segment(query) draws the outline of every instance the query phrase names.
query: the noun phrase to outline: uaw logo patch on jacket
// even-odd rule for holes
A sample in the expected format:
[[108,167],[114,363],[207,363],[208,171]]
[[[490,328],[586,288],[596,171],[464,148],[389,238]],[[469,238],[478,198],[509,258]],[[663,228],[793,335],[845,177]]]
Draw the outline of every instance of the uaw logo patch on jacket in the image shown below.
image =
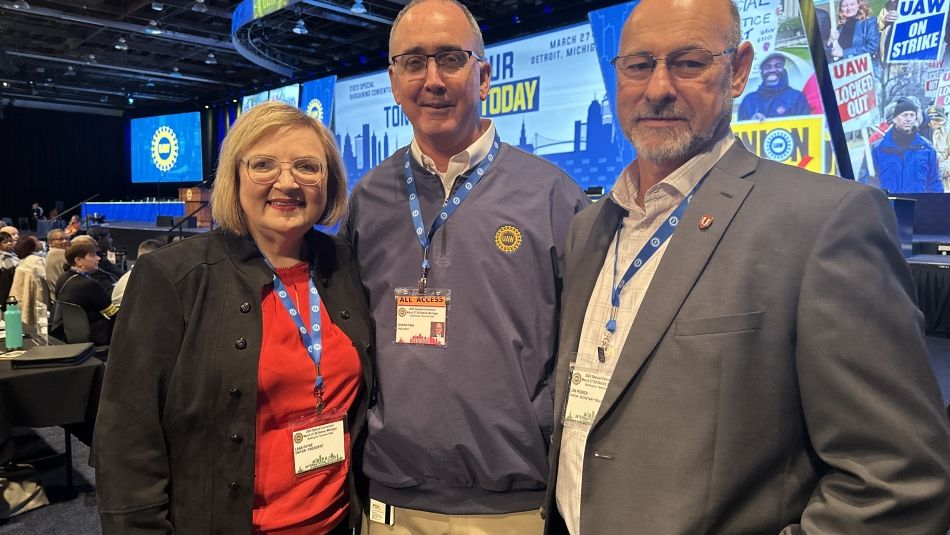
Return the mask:
[[520,230],[513,226],[509,225],[503,225],[495,232],[495,243],[498,249],[505,253],[513,253],[517,251],[521,245],[523,240],[523,236]]

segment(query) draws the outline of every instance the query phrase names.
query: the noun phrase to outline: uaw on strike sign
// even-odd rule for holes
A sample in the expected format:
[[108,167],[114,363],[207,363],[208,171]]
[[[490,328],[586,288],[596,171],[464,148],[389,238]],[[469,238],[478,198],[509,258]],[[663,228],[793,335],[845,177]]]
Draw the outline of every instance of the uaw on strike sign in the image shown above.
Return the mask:
[[828,66],[832,76],[832,82],[837,98],[839,112],[844,130],[850,132],[858,130],[862,127],[874,124],[878,121],[878,110],[871,55],[866,53],[861,55],[839,61]]
[[886,60],[889,63],[902,63],[910,61],[931,60],[937,59],[941,47],[950,0],[900,0],[898,6],[898,18],[894,24],[891,43],[888,49]]

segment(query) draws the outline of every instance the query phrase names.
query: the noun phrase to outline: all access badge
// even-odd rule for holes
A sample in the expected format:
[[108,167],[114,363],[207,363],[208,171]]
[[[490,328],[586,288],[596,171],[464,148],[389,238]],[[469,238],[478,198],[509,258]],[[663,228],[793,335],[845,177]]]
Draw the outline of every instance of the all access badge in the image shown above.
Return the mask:
[[521,231],[515,227],[510,225],[503,225],[496,231],[495,238],[496,247],[502,252],[511,254],[517,251],[522,243],[523,239]]

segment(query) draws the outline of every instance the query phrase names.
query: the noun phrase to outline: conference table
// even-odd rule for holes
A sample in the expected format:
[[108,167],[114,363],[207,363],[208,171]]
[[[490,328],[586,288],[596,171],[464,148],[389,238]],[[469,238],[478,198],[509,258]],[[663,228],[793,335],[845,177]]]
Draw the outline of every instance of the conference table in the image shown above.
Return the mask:
[[[66,366],[26,369],[12,369],[10,361],[0,361],[0,466],[14,459],[15,453],[12,432],[13,427],[46,427],[63,426],[66,432],[66,465],[67,487],[72,489],[72,460],[71,435],[88,445],[91,444],[105,364],[94,356],[79,364]],[[27,339],[35,344],[36,337]],[[62,343],[52,338],[50,343]]]
[[131,201],[129,202],[87,202],[82,206],[81,217],[104,216],[107,221],[133,221],[154,223],[158,216],[180,217],[185,215],[185,203],[180,201]]
[[950,256],[934,255],[917,255],[908,259],[914,282],[918,304],[924,315],[926,333],[933,336],[950,337]]

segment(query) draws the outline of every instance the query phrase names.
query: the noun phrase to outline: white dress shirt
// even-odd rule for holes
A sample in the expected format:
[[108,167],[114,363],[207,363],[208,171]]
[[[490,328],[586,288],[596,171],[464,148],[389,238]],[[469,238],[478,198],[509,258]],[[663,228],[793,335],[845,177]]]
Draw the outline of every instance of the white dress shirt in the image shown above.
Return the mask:
[[479,138],[463,152],[455,155],[450,159],[445,173],[438,171],[434,160],[423,153],[415,138],[411,142],[410,148],[413,158],[429,171],[439,176],[444,186],[445,196],[447,200],[457,177],[478,164],[489,154],[495,134],[495,127],[491,120],[483,119],[483,125],[487,124],[485,130]]
[[[638,163],[634,161],[624,169],[610,195],[615,202],[629,212],[624,219],[618,248],[618,236],[614,235],[590,299],[581,332],[575,365],[608,376],[612,374],[639,307],[668,245],[669,240],[663,244],[624,287],[620,295],[620,305],[616,320],[616,328],[609,345],[613,349],[602,364],[598,359],[598,348],[602,343],[606,323],[610,316],[615,257],[619,279],[641,249],[700,180],[713,167],[732,145],[736,138],[731,132],[707,151],[695,156],[647,191],[643,197],[644,207],[640,208],[636,203],[639,185]],[[556,504],[571,534],[580,535],[580,512],[584,454],[590,426],[566,421],[562,434],[556,490]]]

